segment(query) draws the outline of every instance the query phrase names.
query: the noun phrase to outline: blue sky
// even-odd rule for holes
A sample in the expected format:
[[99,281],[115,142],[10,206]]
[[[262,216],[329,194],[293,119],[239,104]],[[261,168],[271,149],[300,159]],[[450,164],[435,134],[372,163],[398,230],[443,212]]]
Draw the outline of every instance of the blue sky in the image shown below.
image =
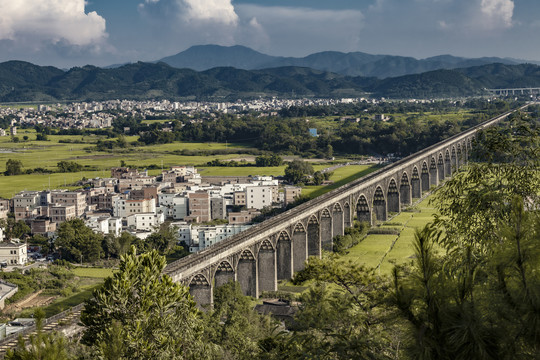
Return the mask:
[[100,66],[126,62],[156,60],[198,44],[243,45],[271,55],[304,56],[314,52],[329,50],[348,52],[352,51],[409,56],[420,58],[444,54],[468,57],[493,56],[540,60],[540,48],[537,34],[540,30],[540,0],[85,0],[0,0],[0,61],[19,59],[43,65],[52,65],[64,68],[89,64]]

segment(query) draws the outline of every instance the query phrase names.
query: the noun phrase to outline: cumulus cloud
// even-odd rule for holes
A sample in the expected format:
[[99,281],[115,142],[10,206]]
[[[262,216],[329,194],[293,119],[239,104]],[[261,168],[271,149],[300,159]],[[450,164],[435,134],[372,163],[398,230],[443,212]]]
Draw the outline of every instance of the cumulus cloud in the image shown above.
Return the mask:
[[227,25],[236,25],[238,21],[238,17],[230,0],[180,0],[180,2],[186,10],[182,15],[189,21],[205,21],[221,23]]
[[174,43],[169,46],[177,50],[181,47],[204,43],[210,43],[222,45],[234,45],[234,36],[240,21],[231,0],[146,0],[138,5],[138,9],[144,20],[156,32],[161,32],[164,36]]
[[187,23],[209,23],[235,26],[238,22],[238,18],[231,0],[145,0],[145,2],[139,4],[139,10],[146,15],[155,15],[172,17]]
[[105,19],[95,12],[85,13],[85,0],[18,0],[14,1],[0,0],[0,40],[9,40],[37,45],[45,43],[62,43],[70,45],[81,46],[95,45],[103,42],[107,36]]
[[514,4],[513,0],[481,0],[480,8],[483,15],[483,20],[484,24],[488,27],[498,27],[502,26],[507,28],[512,26],[512,20],[514,8]]

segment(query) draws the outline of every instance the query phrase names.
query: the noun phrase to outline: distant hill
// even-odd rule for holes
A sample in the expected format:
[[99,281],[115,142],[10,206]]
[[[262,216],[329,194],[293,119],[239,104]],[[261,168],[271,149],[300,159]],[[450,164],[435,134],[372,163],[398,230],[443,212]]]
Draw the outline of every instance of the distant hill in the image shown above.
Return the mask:
[[189,98],[205,99],[210,98],[228,98],[269,96],[322,96],[329,97],[342,95],[359,96],[366,93],[363,89],[349,78],[342,75],[304,68],[290,68],[250,71],[224,67],[200,72],[188,69],[178,69],[161,62],[156,64],[139,62],[114,68],[100,68],[92,66],[75,67],[65,72],[54,68],[44,68],[25,62],[0,63],[0,102],[44,100],[102,100],[122,98],[132,99]]
[[383,79],[373,77],[351,76],[303,67],[289,66],[255,70],[244,70],[231,67],[220,67],[198,72],[194,70],[174,68],[162,62],[156,63],[139,62],[114,68],[100,68],[93,66],[75,67],[67,71],[51,67],[42,67],[19,61],[0,62],[0,102],[29,101],[84,100],[133,99],[211,99],[234,100],[238,98],[255,98],[261,96],[280,96],[347,97],[364,96],[368,93],[391,98],[421,98],[454,97],[482,94],[485,88],[540,86],[540,66],[529,64],[511,65],[493,64],[450,70],[438,70]]
[[233,46],[229,47],[214,45],[197,45],[179,53],[159,60],[174,67],[181,68],[187,68],[199,71],[207,70],[216,67],[233,67],[239,69],[250,70],[289,66],[304,67],[346,75],[385,78],[413,74],[442,69],[451,69],[484,65],[494,63],[500,63],[510,65],[517,64],[524,61],[491,57],[471,59],[446,55],[437,56],[419,60],[411,57],[384,55],[373,55],[361,52],[344,53],[333,51],[320,52],[300,58],[271,56],[264,54],[243,46]]
[[173,67],[180,68],[187,68],[199,71],[206,70],[217,67],[235,67],[233,68],[248,70],[266,67],[265,64],[274,62],[278,58],[260,53],[247,47],[237,45],[229,47],[214,45],[201,45],[194,46],[178,54],[164,58],[158,61],[166,63]]

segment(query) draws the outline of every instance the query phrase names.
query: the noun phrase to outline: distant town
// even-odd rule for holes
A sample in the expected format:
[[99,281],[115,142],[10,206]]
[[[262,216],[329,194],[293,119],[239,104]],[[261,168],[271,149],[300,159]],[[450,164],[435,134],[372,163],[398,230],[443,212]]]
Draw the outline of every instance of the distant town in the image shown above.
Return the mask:
[[[67,104],[38,105],[35,107],[19,106],[0,107],[0,117],[10,117],[12,126],[35,125],[40,125],[62,129],[105,128],[112,126],[113,121],[119,116],[138,116],[144,119],[159,117],[165,119],[179,113],[191,116],[216,113],[231,114],[237,114],[249,112],[256,112],[260,117],[277,115],[277,111],[288,107],[325,106],[363,102],[374,104],[386,101],[384,99],[380,100],[359,98],[325,99],[284,99],[272,98],[246,101],[240,100],[233,102],[174,102],[166,100],[156,101],[144,101],[118,100],[98,102],[82,102]],[[0,129],[0,136],[17,135],[5,130]],[[408,102],[430,103],[430,100],[409,100]]]

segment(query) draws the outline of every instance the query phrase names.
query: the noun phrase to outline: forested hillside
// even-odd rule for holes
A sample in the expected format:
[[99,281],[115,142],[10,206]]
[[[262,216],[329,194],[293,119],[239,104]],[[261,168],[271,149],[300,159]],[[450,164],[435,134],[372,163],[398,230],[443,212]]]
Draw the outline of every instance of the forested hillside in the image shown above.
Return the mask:
[[540,67],[535,65],[510,65],[496,64],[453,70],[441,70],[380,80],[373,77],[353,77],[302,67],[284,67],[249,71],[227,67],[215,68],[200,72],[192,70],[174,68],[164,63],[137,63],[109,69],[91,66],[77,67],[64,71],[51,67],[42,67],[19,61],[12,61],[0,64],[0,102],[30,101],[89,100],[128,99],[206,99],[231,100],[272,96],[291,97],[356,97],[372,95],[393,98],[425,98],[458,97],[486,94],[484,88],[540,86]]

